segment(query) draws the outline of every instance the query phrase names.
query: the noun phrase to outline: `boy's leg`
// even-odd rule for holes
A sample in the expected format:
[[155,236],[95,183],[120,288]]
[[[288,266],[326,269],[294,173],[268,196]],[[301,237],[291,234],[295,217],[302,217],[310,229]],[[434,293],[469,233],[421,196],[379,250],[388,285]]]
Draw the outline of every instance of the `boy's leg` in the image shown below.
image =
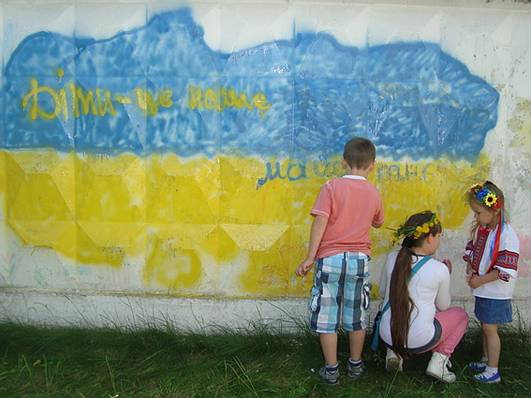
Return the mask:
[[314,278],[314,285],[312,289],[312,297],[310,305],[311,312],[310,317],[310,329],[319,333],[321,347],[325,361],[325,366],[319,370],[319,374],[322,379],[329,384],[337,384],[339,380],[339,374],[337,356],[337,330],[339,326],[340,316],[341,312],[342,292],[341,286],[344,279],[344,260],[343,255],[335,255],[330,257],[326,257],[318,261]]
[[327,383],[333,385],[338,384],[339,380],[339,365],[337,359],[337,333],[320,333],[319,336],[322,350],[325,361],[325,366],[320,369],[319,372],[320,377]]
[[364,343],[366,333],[364,329],[349,332],[349,339],[350,359],[353,361],[357,361],[361,360]]
[[319,333],[320,341],[321,346],[326,365],[334,365],[338,363],[337,358],[337,333]]
[[357,379],[363,375],[364,369],[363,360],[362,362],[361,358],[365,337],[365,329],[359,329],[361,330],[349,331],[349,345],[350,357],[347,362],[347,372],[349,377],[353,379]]
[[348,263],[347,277],[345,282],[344,293],[343,324],[344,330],[348,331],[349,339],[350,359],[354,361],[359,361],[361,359],[366,332],[365,333],[366,321],[366,314],[369,304],[369,290],[365,281],[368,276],[368,256],[362,253],[349,253],[345,256]]
[[363,363],[361,359],[365,337],[365,331],[366,323],[365,318],[369,303],[369,290],[366,285],[365,281],[368,276],[368,256],[362,253],[345,253],[345,259],[347,263],[347,276],[344,291],[343,323],[344,329],[349,335],[349,345],[350,357],[347,364],[348,376],[353,379],[360,378],[364,371]]

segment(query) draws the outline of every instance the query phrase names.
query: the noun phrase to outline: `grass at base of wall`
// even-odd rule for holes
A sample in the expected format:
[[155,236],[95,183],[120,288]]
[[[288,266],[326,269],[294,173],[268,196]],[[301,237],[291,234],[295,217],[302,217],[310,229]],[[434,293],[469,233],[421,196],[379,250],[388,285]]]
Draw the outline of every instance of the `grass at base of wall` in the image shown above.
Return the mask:
[[466,368],[467,363],[480,357],[481,336],[478,329],[469,332],[452,358],[458,382],[448,385],[439,382],[423,374],[430,354],[417,356],[406,362],[404,373],[387,373],[384,369],[384,353],[375,354],[368,350],[363,354],[368,371],[360,380],[352,381],[346,377],[347,343],[344,336],[340,336],[340,360],[342,376],[339,387],[322,384],[317,375],[318,369],[322,364],[318,338],[303,331],[298,334],[282,334],[262,326],[239,333],[224,331],[212,336],[156,330],[134,331],[42,328],[0,323],[0,397],[136,397],[362,397],[531,397],[531,351],[529,330],[522,327],[508,327],[501,330],[502,347],[501,364],[502,383],[498,385],[482,385],[471,381],[471,374]]

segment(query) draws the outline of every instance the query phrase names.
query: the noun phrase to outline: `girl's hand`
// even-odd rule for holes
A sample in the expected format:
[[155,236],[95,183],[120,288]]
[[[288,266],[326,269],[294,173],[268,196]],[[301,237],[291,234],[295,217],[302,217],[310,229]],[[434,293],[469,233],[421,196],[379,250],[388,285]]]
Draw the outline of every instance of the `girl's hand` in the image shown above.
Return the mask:
[[470,264],[471,263],[467,263],[466,270],[465,279],[467,283],[468,284],[471,278],[474,273]]
[[306,275],[311,268],[312,268],[314,261],[313,259],[305,259],[298,267],[296,270],[296,275],[301,277]]
[[471,275],[468,281],[468,285],[472,288],[475,289],[479,287],[483,284],[481,278],[481,277],[476,274],[471,274]]
[[451,274],[453,266],[452,267],[452,263],[448,258],[444,258],[442,261],[446,266],[447,267],[450,274]]

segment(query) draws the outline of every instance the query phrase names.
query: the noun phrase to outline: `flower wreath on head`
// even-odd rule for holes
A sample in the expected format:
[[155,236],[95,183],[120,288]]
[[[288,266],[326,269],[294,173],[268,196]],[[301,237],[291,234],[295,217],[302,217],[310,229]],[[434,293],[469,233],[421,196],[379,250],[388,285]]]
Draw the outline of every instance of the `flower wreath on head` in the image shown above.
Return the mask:
[[477,201],[488,208],[497,209],[501,208],[503,204],[501,198],[498,198],[496,194],[485,186],[485,184],[474,184],[469,190],[469,191]]
[[416,226],[407,226],[403,224],[396,229],[391,229],[394,231],[393,238],[393,245],[400,240],[403,235],[404,238],[412,237],[413,239],[417,239],[424,234],[429,233],[431,228],[436,225],[441,223],[436,214],[437,213],[432,213],[431,218],[423,224]]

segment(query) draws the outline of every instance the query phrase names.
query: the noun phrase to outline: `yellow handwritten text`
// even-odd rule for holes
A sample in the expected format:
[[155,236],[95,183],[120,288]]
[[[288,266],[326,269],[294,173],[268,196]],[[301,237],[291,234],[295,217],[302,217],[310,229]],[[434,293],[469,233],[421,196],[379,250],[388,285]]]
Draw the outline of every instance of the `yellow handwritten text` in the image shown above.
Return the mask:
[[[148,116],[156,116],[161,108],[170,108],[174,105],[173,92],[170,88],[164,88],[156,92],[151,92],[143,88],[137,87],[133,89],[134,94],[113,93],[109,90],[100,88],[86,89],[72,81],[62,87],[56,88],[40,84],[38,78],[31,78],[29,89],[22,99],[21,104],[22,109],[27,112],[30,122],[38,119],[49,120],[60,118],[67,120],[71,117],[77,118],[88,115],[100,117],[108,116],[113,117],[117,115],[116,106],[136,106]],[[188,85],[188,109],[208,110],[220,112],[227,109],[246,110],[250,112],[257,111],[260,117],[264,117],[267,112],[272,106],[263,92],[256,92],[250,98],[246,93],[237,91],[233,88],[220,87],[216,88],[209,87],[205,89],[194,85]],[[58,70],[57,75],[60,82],[65,73]]]
[[155,116],[159,111],[159,107],[168,108],[173,105],[173,93],[171,89],[165,88],[156,93],[152,93],[147,90],[138,87],[134,89],[135,98],[122,94],[113,94],[110,90],[98,88],[87,90],[71,81],[66,87],[56,88],[39,84],[38,78],[31,78],[29,91],[22,97],[21,105],[23,110],[27,110],[29,119],[33,121],[38,119],[51,120],[61,117],[66,121],[71,117],[77,118],[89,115],[102,117],[108,115],[112,118],[118,114],[114,104],[129,105],[134,104],[149,116]]
[[272,106],[267,100],[266,95],[262,92],[256,92],[250,100],[245,92],[237,92],[234,88],[218,87],[212,87],[204,88],[193,85],[188,85],[188,107],[193,110],[197,109],[201,110],[205,109],[220,112],[231,108],[240,110],[245,109],[251,112],[257,110],[261,118],[264,117],[266,113]]

